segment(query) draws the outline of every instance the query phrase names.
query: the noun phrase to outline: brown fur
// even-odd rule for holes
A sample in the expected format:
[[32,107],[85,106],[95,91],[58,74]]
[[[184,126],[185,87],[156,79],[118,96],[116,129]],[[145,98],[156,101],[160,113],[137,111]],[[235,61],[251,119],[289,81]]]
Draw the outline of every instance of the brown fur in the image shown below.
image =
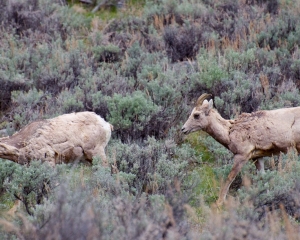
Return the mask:
[[29,124],[15,134],[9,137],[0,138],[0,157],[6,159],[22,164],[28,163],[32,160],[39,160],[46,161],[54,165],[63,162],[67,163],[79,160],[86,160],[90,162],[94,156],[101,156],[104,165],[107,165],[107,162],[104,150],[111,136],[112,125],[106,122],[99,116],[92,112],[81,112],[77,113],[65,114],[52,119],[36,121]]
[[223,185],[220,192],[219,198],[217,203],[222,204],[225,199],[228,190],[232,182],[245,163],[251,159],[255,161],[255,165],[259,171],[264,171],[263,166],[263,161],[258,158],[266,156],[271,156],[282,152],[286,152],[291,148],[295,148],[300,153],[300,107],[293,108],[289,108],[267,111],[259,111],[252,113],[244,113],[233,120],[224,120],[216,110],[212,108],[214,102],[205,100],[201,106],[196,106],[191,115],[181,130],[187,134],[201,129],[205,131],[227,148],[234,154],[234,163],[231,171],[227,179]]

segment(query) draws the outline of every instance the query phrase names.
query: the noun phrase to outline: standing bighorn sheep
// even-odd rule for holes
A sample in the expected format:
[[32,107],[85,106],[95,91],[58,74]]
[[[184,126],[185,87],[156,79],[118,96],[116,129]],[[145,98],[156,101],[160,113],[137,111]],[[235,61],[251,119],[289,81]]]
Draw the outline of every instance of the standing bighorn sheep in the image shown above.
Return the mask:
[[105,153],[105,148],[111,136],[112,125],[111,125],[98,115],[92,112],[79,112],[77,113],[65,114],[51,119],[35,121],[29,124],[22,129],[20,131],[9,137],[0,138],[0,158],[7,159],[22,164],[28,163],[31,160],[40,160],[49,162],[52,165],[63,162],[67,163],[78,160],[86,160],[90,162],[94,156],[100,156],[104,167],[108,165]]
[[182,128],[182,132],[186,134],[199,130],[204,130],[234,154],[234,163],[230,173],[221,188],[217,202],[217,205],[222,205],[225,200],[229,187],[246,162],[250,159],[254,161],[258,171],[264,172],[264,163],[262,157],[275,155],[281,152],[286,152],[291,148],[296,148],[300,153],[300,107],[282,109],[266,111],[259,111],[251,113],[242,113],[237,119],[231,120],[226,120],[221,117],[217,110],[213,108],[213,100],[208,101],[205,99],[212,95],[206,94],[202,94],[198,99],[196,105],[187,121]]

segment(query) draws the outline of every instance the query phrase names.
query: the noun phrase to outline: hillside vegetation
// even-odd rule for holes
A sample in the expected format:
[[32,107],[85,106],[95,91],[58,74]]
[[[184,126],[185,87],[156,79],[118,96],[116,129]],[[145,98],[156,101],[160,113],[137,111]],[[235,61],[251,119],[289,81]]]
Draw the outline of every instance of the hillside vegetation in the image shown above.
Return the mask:
[[21,166],[7,160],[0,160],[0,239],[213,239],[299,239],[300,195],[300,164],[298,155],[293,152],[266,159],[266,175],[257,175],[253,164],[249,163],[231,186],[228,200],[223,209],[218,209],[214,206],[222,179],[227,176],[232,164],[232,154],[205,133],[199,132],[184,136],[180,132],[181,127],[188,117],[197,97],[206,92],[213,95],[215,106],[224,118],[233,118],[242,112],[296,106],[300,106],[300,1],[282,0],[160,0],[126,1],[119,7],[115,0],[95,11],[101,1],[90,1],[89,5],[77,1],[51,0],[8,0],[0,2],[0,129],[3,136],[12,134],[34,120],[54,117],[61,114],[82,111],[94,111],[113,125],[115,129],[107,150],[108,161],[117,167],[118,172],[113,174],[111,169],[101,167],[100,159],[95,158],[92,165],[81,164],[69,165],[62,164],[53,168],[39,161],[32,161],[31,166]]

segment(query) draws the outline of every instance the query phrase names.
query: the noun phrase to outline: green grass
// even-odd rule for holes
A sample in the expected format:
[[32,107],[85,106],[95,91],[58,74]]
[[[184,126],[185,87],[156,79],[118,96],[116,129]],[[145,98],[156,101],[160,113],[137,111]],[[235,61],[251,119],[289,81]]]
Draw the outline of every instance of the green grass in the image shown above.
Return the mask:
[[204,201],[209,204],[213,203],[217,200],[219,189],[219,185],[218,187],[219,182],[216,180],[216,176],[213,170],[213,167],[205,164],[200,167],[197,167],[196,170],[200,177],[200,183],[196,188],[196,193],[200,195],[204,196]]
[[124,7],[119,9],[114,5],[106,7],[100,8],[97,12],[93,13],[92,12],[95,6],[81,3],[79,0],[67,0],[68,5],[72,7],[77,7],[81,8],[86,11],[82,13],[85,17],[89,18],[98,17],[102,20],[107,21],[114,19],[121,19],[127,16],[131,16],[133,15],[140,16],[143,10],[145,4],[145,0],[134,0],[126,1]]
[[10,193],[2,193],[0,196],[0,216],[2,216],[4,214],[10,209],[14,206],[15,200],[16,199],[11,199],[11,198],[9,194]]
[[196,152],[196,153],[202,157],[202,160],[203,162],[212,163],[216,160],[215,159],[213,155],[208,149],[205,144],[201,140],[200,142],[200,137],[203,137],[207,135],[206,133],[201,131],[202,132],[195,132],[190,134],[185,138],[185,142],[189,143]]
[[[204,197],[204,201],[209,204],[214,203],[218,197],[218,193],[219,189],[218,184],[215,173],[213,169],[213,165],[215,161],[214,155],[210,152],[205,144],[202,140],[207,134],[201,131],[195,132],[190,134],[186,137],[185,142],[189,143],[194,150],[196,151],[196,155],[201,156],[202,162],[195,166],[191,167],[191,169],[196,171],[200,178],[200,183],[196,186],[195,191],[196,195],[200,195]],[[191,204],[193,205],[193,200]]]

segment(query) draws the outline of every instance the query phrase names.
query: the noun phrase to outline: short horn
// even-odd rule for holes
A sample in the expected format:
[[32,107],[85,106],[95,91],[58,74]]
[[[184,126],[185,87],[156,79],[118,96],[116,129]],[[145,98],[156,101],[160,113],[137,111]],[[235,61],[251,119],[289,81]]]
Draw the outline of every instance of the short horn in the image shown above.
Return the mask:
[[213,95],[205,93],[201,95],[198,99],[196,103],[196,106],[201,106],[204,100],[212,96]]

